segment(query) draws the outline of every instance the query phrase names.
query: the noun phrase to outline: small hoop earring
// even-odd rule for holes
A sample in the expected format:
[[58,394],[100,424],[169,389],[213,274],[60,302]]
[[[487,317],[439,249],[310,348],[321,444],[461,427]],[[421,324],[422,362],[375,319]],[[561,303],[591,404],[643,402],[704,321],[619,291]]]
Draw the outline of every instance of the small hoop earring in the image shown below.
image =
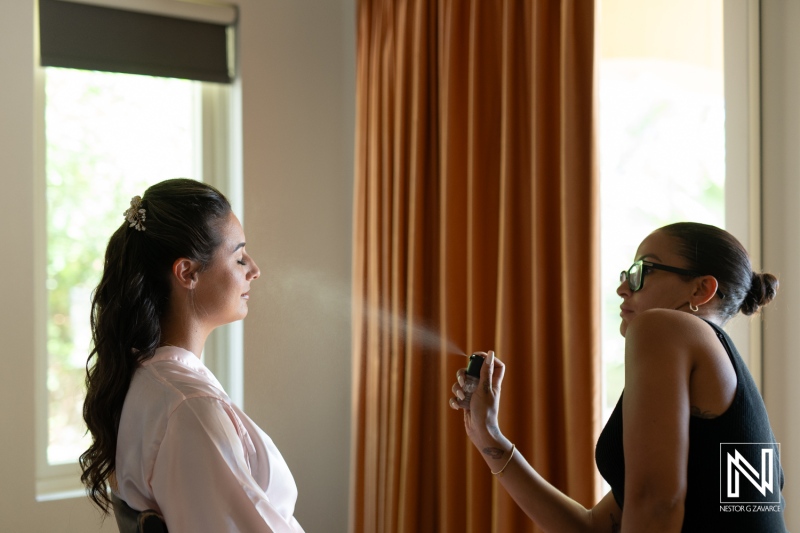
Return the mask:
[[696,313],[697,312],[699,311],[699,306],[693,306],[691,302],[689,302],[689,306],[691,311]]

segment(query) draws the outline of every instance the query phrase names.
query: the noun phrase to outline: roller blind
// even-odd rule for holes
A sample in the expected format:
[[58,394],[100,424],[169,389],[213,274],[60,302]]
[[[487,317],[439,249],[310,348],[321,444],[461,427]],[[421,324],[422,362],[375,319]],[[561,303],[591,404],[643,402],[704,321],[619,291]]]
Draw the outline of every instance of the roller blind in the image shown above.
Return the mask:
[[234,63],[234,24],[223,24],[59,0],[39,0],[40,48],[42,66],[50,66],[171,77],[213,82],[230,83],[235,76]]

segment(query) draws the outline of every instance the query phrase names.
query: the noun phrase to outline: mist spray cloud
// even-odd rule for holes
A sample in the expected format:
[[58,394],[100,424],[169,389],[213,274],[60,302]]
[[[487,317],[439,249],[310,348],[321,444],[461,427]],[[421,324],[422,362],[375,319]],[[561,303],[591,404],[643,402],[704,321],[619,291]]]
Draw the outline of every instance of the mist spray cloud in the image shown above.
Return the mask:
[[[328,272],[308,269],[296,269],[280,271],[276,269],[267,269],[264,278],[268,286],[268,292],[277,293],[286,293],[293,300],[302,301],[307,305],[317,306],[328,316],[338,319],[350,319],[352,298],[349,285]],[[415,346],[434,352],[443,349],[450,354],[465,355],[464,350],[451,340],[443,338],[440,332],[430,325],[416,321],[412,318],[411,322],[403,316],[399,316],[386,309],[369,305],[365,303],[363,307],[367,319],[376,323],[384,331],[396,328],[399,334]]]

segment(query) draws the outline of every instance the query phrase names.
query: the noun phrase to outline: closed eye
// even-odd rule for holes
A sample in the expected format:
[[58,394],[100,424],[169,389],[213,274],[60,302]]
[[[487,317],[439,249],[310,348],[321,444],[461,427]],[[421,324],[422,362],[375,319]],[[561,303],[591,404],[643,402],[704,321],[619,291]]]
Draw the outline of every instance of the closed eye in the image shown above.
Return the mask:
[[237,263],[244,266],[245,264],[246,266],[246,262],[243,260],[237,260]]

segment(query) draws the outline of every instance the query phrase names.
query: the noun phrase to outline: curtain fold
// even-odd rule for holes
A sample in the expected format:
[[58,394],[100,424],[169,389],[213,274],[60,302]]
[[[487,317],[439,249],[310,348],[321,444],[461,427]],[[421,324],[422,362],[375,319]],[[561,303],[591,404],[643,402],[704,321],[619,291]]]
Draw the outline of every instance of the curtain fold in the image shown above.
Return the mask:
[[466,365],[465,353],[491,349],[507,364],[499,426],[544,478],[587,507],[599,497],[593,455],[600,419],[598,199],[594,145],[594,2],[585,0],[359,0],[357,10],[357,92],[353,291],[353,392],[350,521],[353,532],[537,531],[496,481],[464,433],[463,418],[446,405],[457,369]]

